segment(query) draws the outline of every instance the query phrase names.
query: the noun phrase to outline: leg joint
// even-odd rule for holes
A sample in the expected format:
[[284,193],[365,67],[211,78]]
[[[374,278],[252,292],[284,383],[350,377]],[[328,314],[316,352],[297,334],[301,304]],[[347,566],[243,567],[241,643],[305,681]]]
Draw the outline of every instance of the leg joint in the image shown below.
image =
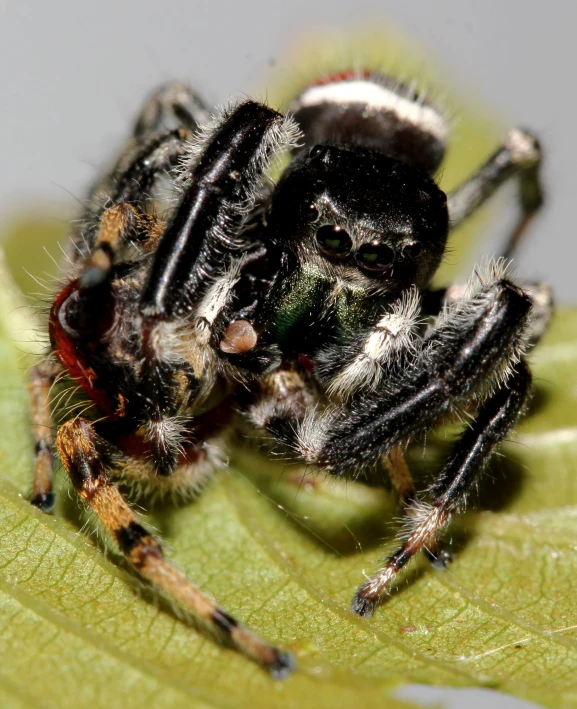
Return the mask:
[[510,153],[512,163],[523,169],[529,169],[536,166],[541,162],[542,156],[541,147],[537,138],[530,132],[524,129],[517,128],[510,131],[507,136],[505,144]]

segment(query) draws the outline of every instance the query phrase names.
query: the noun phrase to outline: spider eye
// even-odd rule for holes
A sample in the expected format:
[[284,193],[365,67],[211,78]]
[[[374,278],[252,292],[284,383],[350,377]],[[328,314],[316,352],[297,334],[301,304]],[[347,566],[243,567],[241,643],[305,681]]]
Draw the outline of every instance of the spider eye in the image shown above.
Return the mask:
[[327,152],[326,146],[320,145],[316,145],[311,147],[309,151],[309,158],[316,159],[324,157]]
[[319,218],[319,211],[314,204],[310,204],[307,211],[306,217],[308,221],[312,223],[317,221]]
[[316,240],[321,250],[329,256],[337,258],[341,258],[347,255],[350,251],[352,244],[351,239],[347,231],[336,225],[326,225],[319,228],[316,233]]
[[409,244],[403,248],[402,252],[402,256],[412,259],[416,259],[420,254],[422,250],[422,245],[418,243],[412,243],[414,244]]
[[357,263],[365,270],[377,273],[385,270],[390,267],[394,259],[394,251],[389,247],[383,244],[365,244],[359,248],[356,254]]

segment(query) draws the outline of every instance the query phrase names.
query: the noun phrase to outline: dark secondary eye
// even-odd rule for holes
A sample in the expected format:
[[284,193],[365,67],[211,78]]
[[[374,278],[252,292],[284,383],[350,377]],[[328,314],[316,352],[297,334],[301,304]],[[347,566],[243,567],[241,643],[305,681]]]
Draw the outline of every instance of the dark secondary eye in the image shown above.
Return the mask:
[[406,245],[403,249],[402,254],[403,258],[416,259],[420,254],[422,250],[422,245],[418,243],[414,243]]
[[315,205],[312,204],[308,206],[306,213],[306,218],[308,222],[312,223],[316,222],[319,218],[319,211]]
[[357,251],[356,256],[357,263],[365,270],[377,273],[385,270],[389,268],[393,262],[394,258],[394,250],[383,244],[365,244]]
[[338,258],[346,256],[350,251],[352,244],[351,239],[347,231],[336,225],[326,225],[319,228],[316,233],[316,239],[319,246],[323,252],[330,256]]

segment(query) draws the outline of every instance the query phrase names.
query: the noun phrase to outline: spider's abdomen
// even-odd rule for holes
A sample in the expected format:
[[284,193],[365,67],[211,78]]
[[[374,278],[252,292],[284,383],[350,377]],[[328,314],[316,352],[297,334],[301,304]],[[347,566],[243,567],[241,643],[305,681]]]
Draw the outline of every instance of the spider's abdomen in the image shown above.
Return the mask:
[[448,138],[448,125],[443,115],[422,94],[417,92],[410,86],[379,73],[352,70],[322,77],[308,87],[290,104],[289,109],[304,132],[305,138],[304,146],[309,148],[317,144],[332,143],[359,145],[375,149],[384,154],[407,162],[432,174],[437,170],[443,159]]

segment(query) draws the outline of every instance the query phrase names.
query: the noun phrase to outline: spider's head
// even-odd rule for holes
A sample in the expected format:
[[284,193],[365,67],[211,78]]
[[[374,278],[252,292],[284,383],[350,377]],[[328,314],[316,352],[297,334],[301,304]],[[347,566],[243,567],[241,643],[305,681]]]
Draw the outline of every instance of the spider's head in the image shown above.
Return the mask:
[[273,197],[269,223],[280,248],[293,252],[301,263],[312,263],[332,277],[363,284],[372,290],[397,291],[414,284],[421,288],[426,286],[439,265],[445,250],[448,231],[448,216],[446,196],[428,175],[413,166],[370,149],[345,146],[319,145],[295,158],[282,177]]

